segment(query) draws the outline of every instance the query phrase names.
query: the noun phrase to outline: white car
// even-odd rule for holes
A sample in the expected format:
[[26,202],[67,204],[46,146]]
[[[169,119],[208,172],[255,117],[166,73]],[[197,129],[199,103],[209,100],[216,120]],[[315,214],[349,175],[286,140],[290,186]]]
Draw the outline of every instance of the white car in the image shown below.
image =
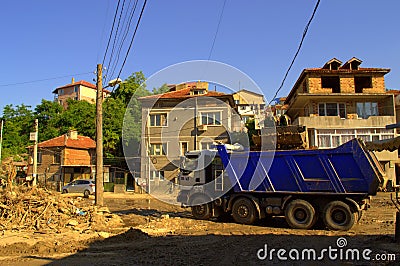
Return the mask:
[[80,180],[75,180],[62,187],[62,193],[83,193],[85,198],[86,197],[90,197],[88,196],[95,193],[95,181],[91,179],[82,179]]

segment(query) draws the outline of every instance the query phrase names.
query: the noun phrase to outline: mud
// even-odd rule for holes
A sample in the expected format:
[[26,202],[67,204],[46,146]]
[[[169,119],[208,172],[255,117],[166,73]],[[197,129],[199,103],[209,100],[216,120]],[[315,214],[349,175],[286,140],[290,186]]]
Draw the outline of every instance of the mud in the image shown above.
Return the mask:
[[[72,230],[66,228],[60,232],[44,231],[4,231],[0,236],[0,265],[87,265],[210,265],[214,264],[225,265],[255,265],[275,263],[304,264],[314,265],[322,263],[314,260],[280,260],[276,254],[261,260],[256,255],[262,248],[261,256],[267,245],[267,250],[276,249],[296,250],[312,249],[319,250],[331,247],[339,250],[337,241],[341,237],[348,243],[340,249],[356,249],[360,251],[371,248],[370,261],[362,258],[349,260],[345,258],[333,260],[324,255],[322,262],[327,265],[348,264],[366,265],[370,264],[387,265],[397,265],[400,258],[400,245],[394,243],[395,209],[391,202],[389,193],[381,193],[373,198],[372,206],[364,215],[360,222],[347,232],[339,232],[329,231],[322,228],[313,230],[300,230],[290,229],[283,218],[265,219],[253,226],[236,224],[231,221],[205,221],[192,219],[189,210],[166,204],[143,194],[105,194],[105,202],[111,213],[119,216],[124,224],[119,227],[103,228],[103,230]],[[393,253],[396,257],[378,261],[375,256],[384,254],[389,257]],[[92,204],[93,198],[86,199],[87,204]]]

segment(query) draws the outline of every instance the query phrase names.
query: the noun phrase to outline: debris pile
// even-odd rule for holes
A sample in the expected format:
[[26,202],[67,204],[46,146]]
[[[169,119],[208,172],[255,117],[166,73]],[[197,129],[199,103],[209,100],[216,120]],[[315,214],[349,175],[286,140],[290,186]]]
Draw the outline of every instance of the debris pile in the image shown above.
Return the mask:
[[90,231],[104,231],[123,226],[123,223],[119,216],[109,212],[108,208],[104,207],[97,208],[87,200],[80,198],[70,198],[58,193],[35,187],[31,188],[23,186],[14,187],[12,191],[8,190],[0,191],[0,230],[46,230],[59,231],[66,228],[83,232]]

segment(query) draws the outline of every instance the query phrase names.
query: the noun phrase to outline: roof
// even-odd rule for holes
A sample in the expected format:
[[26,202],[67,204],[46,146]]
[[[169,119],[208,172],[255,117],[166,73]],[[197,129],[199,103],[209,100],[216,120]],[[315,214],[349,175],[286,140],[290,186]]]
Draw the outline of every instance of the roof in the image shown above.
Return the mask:
[[205,94],[193,95],[190,94],[191,89],[190,88],[186,88],[180,90],[168,92],[161,94],[146,96],[138,98],[141,100],[152,99],[184,99],[202,96],[211,97],[221,97],[225,96],[228,97],[232,95],[215,91],[209,91]]
[[391,89],[393,90],[387,90],[386,93],[395,95],[396,96],[400,95],[400,90],[395,90]]
[[238,94],[242,92],[248,93],[251,94],[258,96],[264,97],[264,95],[262,94],[257,93],[252,91],[250,91],[246,89],[240,89],[240,90],[233,93],[232,93],[233,95]]
[[[53,93],[57,93],[58,90],[61,89],[72,87],[78,85],[84,86],[93,89],[97,89],[96,85],[93,84],[89,82],[82,80],[75,82],[59,87],[56,88],[53,92]],[[105,89],[103,89],[103,92],[110,93],[110,91]]]
[[38,147],[40,148],[59,147],[64,147],[80,149],[92,149],[96,148],[96,142],[92,139],[89,137],[79,135],[78,134],[77,139],[72,139],[65,134],[60,136],[38,143]]

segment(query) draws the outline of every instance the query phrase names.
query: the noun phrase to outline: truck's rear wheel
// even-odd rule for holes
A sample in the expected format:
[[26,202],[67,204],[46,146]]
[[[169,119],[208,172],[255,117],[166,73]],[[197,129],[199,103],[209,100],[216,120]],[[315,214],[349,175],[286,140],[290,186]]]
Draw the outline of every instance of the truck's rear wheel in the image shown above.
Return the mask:
[[257,217],[255,206],[251,200],[247,198],[239,198],[234,202],[232,210],[232,216],[235,222],[243,224],[252,224],[256,221]]
[[196,196],[191,202],[192,207],[191,208],[193,217],[196,219],[205,220],[210,218],[211,216],[211,211],[210,204],[208,203],[204,203],[207,202],[207,201],[204,196]]
[[286,220],[290,227],[297,229],[310,229],[315,223],[317,219],[316,213],[314,208],[308,201],[297,199],[290,202],[285,209],[285,216]]
[[324,223],[329,229],[334,230],[346,231],[350,229],[354,225],[355,221],[355,216],[350,207],[345,203],[341,201],[333,201],[328,203],[324,209],[323,213],[323,217]]

